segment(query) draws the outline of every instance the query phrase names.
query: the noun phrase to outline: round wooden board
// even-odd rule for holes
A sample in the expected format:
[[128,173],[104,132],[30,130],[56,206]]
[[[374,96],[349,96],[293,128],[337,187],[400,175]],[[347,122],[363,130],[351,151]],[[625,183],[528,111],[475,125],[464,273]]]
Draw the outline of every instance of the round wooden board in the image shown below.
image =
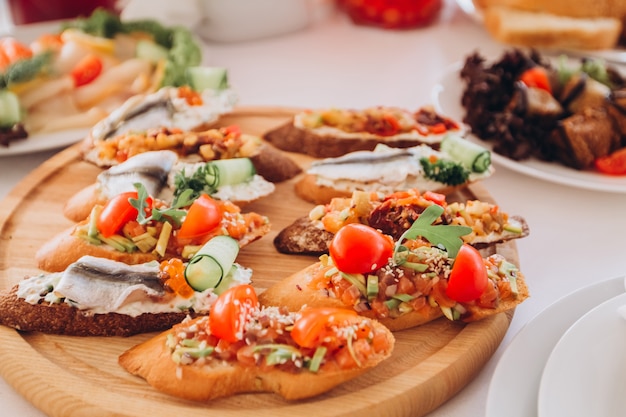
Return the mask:
[[[396,346],[392,357],[378,367],[324,395],[306,401],[288,402],[273,394],[243,394],[205,404],[178,400],[155,391],[141,379],[127,374],[117,363],[118,356],[128,348],[154,335],[148,334],[125,338],[83,338],[19,332],[0,325],[0,374],[25,398],[50,416],[74,417],[83,416],[256,416],[292,416],[296,415],[345,416],[378,415],[419,417],[436,408],[463,388],[478,372],[498,347],[510,324],[512,312],[467,325],[451,322],[444,318],[420,327],[396,333]],[[75,145],[59,153],[32,172],[0,203],[0,289],[11,287],[24,277],[38,272],[33,258],[40,245],[71,224],[62,214],[62,207],[71,195],[94,181],[99,169],[81,160]],[[254,269],[253,284],[260,290],[315,261],[313,257],[278,254],[272,243],[274,235],[313,207],[293,195],[293,180],[278,185],[275,194],[243,209],[268,215],[272,224],[271,234],[243,249],[237,261]],[[289,120],[295,110],[280,108],[241,108],[222,120],[221,124],[238,124],[244,132],[258,135]],[[490,201],[492,197],[478,184],[450,196],[450,200],[480,199]],[[517,252],[514,242],[497,246],[495,250],[518,264]],[[310,162],[306,157],[290,154],[304,166]]]

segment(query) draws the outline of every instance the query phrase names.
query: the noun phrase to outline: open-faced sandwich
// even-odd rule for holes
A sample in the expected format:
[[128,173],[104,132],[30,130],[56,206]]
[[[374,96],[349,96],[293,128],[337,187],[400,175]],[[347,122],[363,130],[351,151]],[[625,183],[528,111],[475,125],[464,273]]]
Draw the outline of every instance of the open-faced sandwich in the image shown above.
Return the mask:
[[380,144],[372,151],[360,151],[352,152],[340,157],[330,158],[314,161],[307,170],[305,174],[295,185],[296,194],[305,200],[317,204],[326,204],[336,197],[350,197],[354,191],[379,192],[385,194],[415,188],[423,192],[430,191],[446,193],[492,175],[494,169],[491,163],[491,155],[488,150],[455,134],[449,134],[444,137],[438,151],[426,145],[399,149]]
[[159,391],[188,400],[205,401],[246,392],[274,392],[289,400],[302,399],[318,395],[365,372],[390,356],[394,346],[394,338],[390,331],[376,321],[358,315],[348,309],[306,309],[292,314],[278,307],[260,307],[253,286],[243,285],[224,292],[212,306],[209,316],[184,321],[165,332],[128,350],[119,357],[119,364],[130,373],[141,377]]
[[320,158],[335,157],[359,150],[373,150],[377,144],[382,143],[390,147],[403,148],[426,144],[436,148],[447,133],[463,133],[463,127],[460,123],[436,113],[432,107],[423,107],[415,111],[392,107],[378,106],[359,110],[334,108],[315,110],[308,110],[297,113],[291,121],[265,134],[263,138],[282,150],[301,153]]
[[19,330],[79,336],[129,336],[133,334],[164,330],[181,321],[188,315],[202,315],[207,313],[219,294],[234,286],[250,283],[252,271],[236,263],[239,247],[236,241],[227,236],[218,236],[208,241],[187,264],[176,258],[165,261],[131,265],[103,258],[83,256],[61,272],[37,274],[23,279],[10,289],[0,294],[0,323]]
[[197,132],[165,127],[153,128],[142,131],[133,131],[122,134],[100,141],[95,142],[85,141],[84,159],[101,167],[109,167],[120,163],[135,155],[150,151],[169,150],[177,153],[182,160],[193,162],[238,158],[250,158],[255,166],[257,173],[272,182],[279,182],[292,178],[301,172],[301,168],[293,161],[277,149],[263,142],[261,138],[253,135],[243,134],[237,126],[228,126]]
[[290,225],[280,231],[274,239],[274,245],[280,253],[320,255],[326,253],[335,233],[347,224],[360,223],[368,225],[398,240],[428,206],[436,204],[445,208],[436,223],[469,226],[473,230],[469,234],[462,236],[463,241],[479,248],[527,236],[530,230],[524,218],[518,216],[510,216],[496,205],[478,200],[469,200],[465,202],[447,202],[445,195],[432,192],[421,193],[415,189],[400,191],[388,195],[372,192],[355,191],[351,198],[334,198],[329,204],[315,206],[307,216],[303,216]]
[[102,206],[96,204],[88,218],[54,236],[37,251],[35,258],[40,269],[51,272],[62,271],[82,256],[89,255],[111,259],[131,264],[135,264],[175,257],[188,259],[210,238],[219,235],[228,235],[244,246],[260,238],[270,231],[269,218],[254,212],[242,213],[240,207],[228,201],[217,200],[204,193],[195,198],[193,190],[187,189],[178,196],[171,205],[166,205],[149,195],[143,185],[138,182],[136,191],[119,194]]
[[179,157],[174,151],[164,151],[150,151],[136,155],[117,165],[110,167],[99,174],[95,183],[81,190],[69,199],[64,208],[64,215],[74,221],[82,221],[87,217],[96,204],[104,205],[115,196],[124,192],[135,191],[134,183],[142,183],[149,194],[169,205],[186,189],[192,189],[196,195],[205,193],[218,200],[227,200],[241,206],[271,194],[275,190],[275,185],[256,173],[256,169],[249,158],[222,159],[213,161],[192,163],[179,161]]
[[340,229],[331,242],[328,255],[321,255],[320,261],[275,284],[260,295],[261,304],[284,306],[293,311],[299,310],[302,306],[350,308],[363,315],[375,318],[393,331],[414,327],[444,316],[451,320],[467,322],[475,321],[513,308],[528,297],[528,290],[523,276],[516,265],[508,261],[498,253],[484,258],[477,249],[463,242],[460,236],[471,233],[471,228],[464,226],[431,224],[444,212],[442,206],[430,205],[417,219],[410,228],[397,241],[369,226],[358,223],[350,224]]

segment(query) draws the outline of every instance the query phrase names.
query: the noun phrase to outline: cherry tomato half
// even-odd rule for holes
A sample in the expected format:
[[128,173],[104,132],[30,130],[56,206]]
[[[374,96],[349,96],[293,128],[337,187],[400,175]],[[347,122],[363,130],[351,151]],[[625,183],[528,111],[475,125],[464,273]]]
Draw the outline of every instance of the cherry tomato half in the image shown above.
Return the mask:
[[103,65],[101,59],[97,56],[93,54],[90,54],[81,59],[71,71],[71,75],[74,81],[75,86],[79,87],[90,83],[98,77],[102,71]]
[[209,313],[209,327],[212,335],[231,343],[235,342],[242,337],[243,330],[250,314],[259,304],[255,290],[251,285],[246,284],[233,287],[221,294],[212,306]]
[[602,173],[610,175],[626,175],[626,147],[618,150],[607,156],[599,158],[595,160],[594,164],[597,170]]
[[329,246],[329,253],[336,267],[341,271],[347,273],[367,273],[378,269],[386,265],[390,258],[393,256],[394,244],[391,238],[381,233],[377,230],[369,226],[358,223],[351,223],[341,228],[335,235]]
[[[138,213],[137,209],[131,205],[129,200],[138,198],[137,192],[126,192],[118,195],[111,199],[103,208],[96,222],[96,225],[100,233],[105,237],[109,237],[120,231],[125,224],[133,220],[137,219]],[[148,197],[147,202],[148,212],[153,204],[152,198]]]
[[545,90],[550,93],[552,93],[552,90],[547,72],[545,68],[539,66],[535,66],[523,72],[520,77],[520,81],[527,86],[541,89]]
[[331,326],[339,324],[357,316],[357,313],[353,310],[338,308],[310,308],[302,310],[300,318],[295,321],[291,334],[294,341],[299,345],[306,348],[314,348],[320,345],[322,341],[328,337],[332,333]]
[[178,239],[190,239],[199,238],[209,233],[221,224],[223,214],[222,209],[219,203],[204,193],[192,203],[178,233]]
[[452,299],[459,302],[469,302],[478,299],[487,287],[488,281],[487,270],[482,257],[478,250],[467,244],[463,244],[460,249],[455,259],[449,279],[446,291],[446,295]]

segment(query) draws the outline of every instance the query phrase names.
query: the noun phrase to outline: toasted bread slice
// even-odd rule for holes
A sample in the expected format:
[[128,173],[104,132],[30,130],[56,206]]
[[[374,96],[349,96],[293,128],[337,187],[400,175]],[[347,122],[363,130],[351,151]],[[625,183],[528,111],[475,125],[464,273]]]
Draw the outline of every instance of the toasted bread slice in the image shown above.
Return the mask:
[[[194,328],[193,332],[199,332],[198,328],[209,327],[203,322],[210,321],[209,317],[182,323],[171,331],[165,332],[123,353],[119,358],[120,365],[130,373],[141,377],[158,390],[177,397],[197,401],[207,401],[239,393],[256,392],[275,392],[290,401],[312,397],[325,392],[340,384],[356,377],[377,365],[390,356],[394,343],[394,338],[390,331],[379,323],[369,320],[365,321],[374,335],[384,336],[386,348],[362,359],[361,365],[341,370],[334,362],[332,353],[327,353],[319,370],[311,371],[302,364],[297,364],[299,352],[281,364],[268,365],[263,354],[259,353],[258,364],[245,364],[234,358],[215,358],[210,354],[200,360],[193,360],[188,363],[178,363],[174,360],[172,340],[185,329]],[[255,344],[250,345],[242,342],[234,342],[241,350],[259,347],[258,351],[263,352],[263,345],[267,346],[266,350],[272,350],[273,341]],[[349,322],[359,327],[364,318],[356,316]],[[296,353],[300,349],[299,345],[288,342]],[[286,335],[281,339],[290,340]]]
[[509,44],[537,48],[591,49],[608,49],[616,46],[622,30],[622,23],[620,19],[611,17],[598,17],[592,18],[572,17],[542,12],[528,11],[506,7],[495,6],[484,9],[484,24],[489,33],[498,41]]

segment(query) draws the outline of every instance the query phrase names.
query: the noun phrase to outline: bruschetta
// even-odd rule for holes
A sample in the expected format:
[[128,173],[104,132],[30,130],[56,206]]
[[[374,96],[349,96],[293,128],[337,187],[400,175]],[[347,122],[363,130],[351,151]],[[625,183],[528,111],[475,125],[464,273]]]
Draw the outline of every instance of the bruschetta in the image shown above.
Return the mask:
[[388,195],[372,192],[355,191],[350,198],[333,198],[329,204],[315,206],[307,215],[298,219],[278,233],[273,241],[276,248],[281,253],[319,255],[326,253],[334,235],[341,227],[353,223],[361,223],[369,225],[397,239],[402,235],[428,206],[436,204],[445,208],[437,223],[462,225],[472,227],[472,232],[461,237],[464,241],[475,247],[480,248],[510,240],[525,237],[529,234],[529,226],[522,216],[510,216],[497,205],[478,200],[469,200],[465,202],[447,202],[445,195],[432,192],[420,193],[417,189],[403,190]]
[[451,320],[467,322],[478,320],[513,308],[529,296],[528,289],[523,276],[518,267],[498,253],[484,258],[477,249],[462,242],[461,236],[471,232],[471,227],[431,224],[444,212],[442,207],[434,205],[428,207],[397,242],[369,226],[358,223],[349,224],[338,231],[331,242],[328,255],[322,255],[319,261],[270,287],[260,295],[261,304],[285,306],[295,312],[303,306],[350,308],[363,315],[375,318],[393,331],[414,327],[444,316]]
[[336,157],[355,151],[372,150],[380,143],[396,148],[403,148],[426,144],[437,148],[446,133],[464,133],[463,125],[449,118],[436,113],[432,107],[428,106],[412,111],[395,107],[377,106],[360,110],[332,108],[316,110],[308,110],[297,113],[291,121],[264,134],[264,139],[281,150],[296,152],[319,158]]
[[245,392],[274,392],[288,400],[297,400],[316,396],[363,373],[382,362],[391,355],[394,345],[394,338],[391,332],[379,323],[344,309],[307,309],[290,313],[278,307],[260,307],[253,286],[243,285],[224,292],[212,306],[209,316],[184,321],[165,332],[124,352],[119,358],[119,364],[131,374],[140,376],[156,389],[170,395],[188,400],[205,401]]
[[423,192],[430,191],[448,193],[476,181],[487,178],[494,172],[489,151],[459,136],[449,134],[443,140],[439,150],[423,145],[402,149],[393,148],[380,144],[372,151],[356,151],[334,158],[327,158],[314,161],[295,185],[295,193],[304,200],[317,204],[326,204],[334,197],[350,197],[354,191],[378,192],[387,194],[412,188],[417,188]]
[[172,151],[150,151],[136,155],[119,164],[106,169],[98,175],[95,183],[82,189],[68,200],[64,207],[64,215],[69,219],[77,222],[85,219],[96,204],[105,205],[110,199],[123,192],[135,191],[134,184],[138,182],[144,185],[149,194],[168,204],[185,189],[191,189],[196,193],[206,193],[219,200],[227,200],[241,206],[271,194],[276,186],[256,173],[256,169],[249,158],[238,158],[192,163],[180,161],[177,154]]
[[95,141],[85,140],[83,144],[82,153],[85,160],[101,167],[109,167],[120,163],[135,155],[149,151],[162,150],[170,150],[175,152],[184,160],[190,162],[208,161],[243,157],[251,159],[258,174],[272,182],[280,182],[291,178],[303,171],[296,163],[277,149],[270,145],[263,142],[261,138],[256,136],[242,133],[237,125],[198,131],[189,131],[178,128],[157,127],[139,131],[131,131],[101,140]]
[[[230,288],[251,282],[252,270],[235,263],[237,245],[224,236],[207,242],[202,253],[187,264],[176,258],[165,261],[133,265],[85,255],[61,272],[36,274],[22,280],[10,289],[0,294],[0,323],[18,330],[77,336],[129,336],[133,334],[166,330],[186,317],[207,314],[218,295]],[[211,259],[218,259],[227,269],[221,274],[211,267]],[[224,255],[224,247],[230,249],[229,256]],[[203,259],[212,256],[208,261]]]
[[191,188],[183,193],[169,206],[149,196],[142,184],[137,184],[137,190],[119,194],[103,206],[95,205],[89,217],[59,233],[40,247],[35,256],[38,268],[50,272],[62,271],[85,254],[111,259],[131,264],[135,264],[178,257],[187,260],[208,240],[214,236],[227,235],[235,239],[242,247],[266,235],[270,229],[269,218],[254,212],[242,213],[240,207],[228,201],[216,200],[205,194],[193,199]]

